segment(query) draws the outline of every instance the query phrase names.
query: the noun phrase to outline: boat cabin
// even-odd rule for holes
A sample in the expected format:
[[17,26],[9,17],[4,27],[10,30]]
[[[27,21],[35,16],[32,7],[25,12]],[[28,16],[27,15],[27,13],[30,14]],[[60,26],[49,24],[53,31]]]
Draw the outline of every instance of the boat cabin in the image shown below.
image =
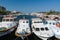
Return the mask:
[[6,15],[8,16],[4,16],[2,20],[2,23],[4,21],[5,22],[9,21],[11,21],[9,22],[14,21],[15,18],[11,15]]
[[52,20],[54,21],[50,20],[48,21],[50,22],[48,22],[51,27],[50,27],[52,31],[53,29],[54,34],[57,39],[60,39],[60,21],[58,20]]
[[20,37],[23,36],[27,36],[31,34],[30,25],[29,24],[29,20],[27,19],[20,19],[19,22],[19,24],[15,34],[17,34],[15,35]]
[[[38,19],[37,19],[35,20],[36,19],[33,20],[32,21],[32,32],[37,36],[40,38],[44,38],[48,39],[48,38],[53,36],[54,34],[50,27],[50,26],[46,20],[39,19],[40,22],[41,23],[35,23],[36,21],[37,20],[37,22],[38,22]],[[44,22],[43,23],[43,21],[44,21]]]
[[[8,16],[4,16],[1,23],[0,28],[1,29],[3,29],[4,31],[15,27],[17,25],[15,21],[15,18],[11,15],[6,15]],[[0,30],[0,32],[1,31],[3,30]],[[4,29],[4,28],[5,28],[6,29]]]
[[39,26],[43,24],[42,19],[38,18],[32,18],[32,23],[31,27],[32,25],[32,30],[40,31],[39,30]]

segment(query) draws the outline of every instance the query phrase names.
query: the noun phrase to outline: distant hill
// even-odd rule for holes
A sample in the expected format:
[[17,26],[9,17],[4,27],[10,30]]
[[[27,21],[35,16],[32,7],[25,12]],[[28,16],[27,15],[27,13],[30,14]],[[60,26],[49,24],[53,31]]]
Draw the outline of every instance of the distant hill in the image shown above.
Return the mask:
[[60,12],[56,11],[51,11],[51,10],[48,12],[46,12],[46,15],[54,14],[55,15],[60,15]]
[[0,15],[5,15],[6,13],[6,8],[2,6],[0,6]]

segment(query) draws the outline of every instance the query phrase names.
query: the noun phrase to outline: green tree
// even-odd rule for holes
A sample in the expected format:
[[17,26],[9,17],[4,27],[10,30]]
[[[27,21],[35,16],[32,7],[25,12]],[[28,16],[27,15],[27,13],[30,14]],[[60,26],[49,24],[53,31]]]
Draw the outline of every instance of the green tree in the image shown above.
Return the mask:
[[51,11],[45,13],[47,14],[45,15],[56,14],[56,11],[49,10]]
[[7,12],[5,7],[1,6],[0,7],[0,15],[4,15],[8,13],[5,12]]

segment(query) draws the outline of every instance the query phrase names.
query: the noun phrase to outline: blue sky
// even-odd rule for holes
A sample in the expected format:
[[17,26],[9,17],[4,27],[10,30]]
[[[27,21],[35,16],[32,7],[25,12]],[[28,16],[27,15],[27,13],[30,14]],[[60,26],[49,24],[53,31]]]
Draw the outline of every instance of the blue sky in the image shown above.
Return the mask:
[[60,11],[60,0],[0,0],[0,5],[6,7],[7,9],[8,10],[13,11],[14,10],[27,13],[36,12],[46,11],[53,10]]

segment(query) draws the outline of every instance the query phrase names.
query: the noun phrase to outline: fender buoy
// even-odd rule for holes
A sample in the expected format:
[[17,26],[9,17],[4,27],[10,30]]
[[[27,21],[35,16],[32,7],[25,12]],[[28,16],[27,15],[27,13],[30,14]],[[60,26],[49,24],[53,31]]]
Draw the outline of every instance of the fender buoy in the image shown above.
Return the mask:
[[60,23],[58,23],[57,22],[56,27],[59,27],[60,29]]

